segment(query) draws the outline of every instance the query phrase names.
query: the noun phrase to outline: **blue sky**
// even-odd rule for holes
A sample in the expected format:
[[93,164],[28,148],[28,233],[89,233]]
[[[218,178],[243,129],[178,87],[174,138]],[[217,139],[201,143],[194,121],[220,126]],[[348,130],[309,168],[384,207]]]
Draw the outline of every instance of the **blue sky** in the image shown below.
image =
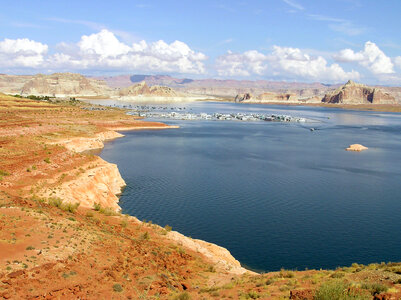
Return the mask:
[[401,1],[347,0],[315,1],[310,0],[196,1],[90,1],[22,1],[3,1],[0,12],[0,72],[17,74],[46,73],[58,71],[71,71],[86,74],[125,74],[129,73],[166,74],[183,77],[210,78],[260,79],[298,81],[342,82],[349,78],[368,83],[401,84]]

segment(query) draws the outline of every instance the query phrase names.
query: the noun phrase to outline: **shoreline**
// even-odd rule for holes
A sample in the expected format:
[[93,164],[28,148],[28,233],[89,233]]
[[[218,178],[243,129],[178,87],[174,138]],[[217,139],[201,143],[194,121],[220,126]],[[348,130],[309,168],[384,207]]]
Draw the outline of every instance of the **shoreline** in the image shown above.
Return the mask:
[[[310,270],[300,271],[284,270],[259,274],[245,268],[226,249],[214,244],[184,236],[167,225],[163,228],[150,222],[140,221],[135,217],[118,213],[118,195],[125,183],[116,165],[108,162],[96,155],[86,153],[87,149],[102,149],[107,142],[124,135],[117,131],[178,128],[160,123],[144,121],[126,115],[124,110],[117,108],[90,112],[80,105],[58,104],[1,96],[2,105],[0,112],[0,190],[0,298],[14,298],[27,299],[38,298],[107,299],[118,298],[199,299],[224,298],[299,299],[305,299],[305,295],[313,296],[323,285],[337,279],[346,280],[360,291],[370,293],[361,285],[379,282],[388,290],[388,294],[401,296],[401,263],[373,264],[367,266],[356,264],[331,270]],[[38,196],[42,190],[48,190],[49,194]],[[103,197],[103,205],[99,205],[99,197]],[[78,208],[76,200],[82,204]]]
[[[178,244],[194,251],[202,254],[209,259],[219,267],[234,275],[241,275],[246,273],[253,275],[260,274],[253,271],[242,267],[239,261],[234,258],[229,251],[229,250],[216,244],[201,240],[188,237],[176,231],[170,231],[165,235],[168,239]],[[119,129],[114,131],[116,134],[115,136],[104,140],[104,143],[120,138],[124,138],[125,136],[117,132],[120,131],[143,130],[177,129],[181,127],[175,125],[165,125],[167,126],[153,127],[140,127]],[[100,156],[101,150],[105,147],[105,143],[101,148],[93,149],[86,149],[82,151],[98,150],[99,154],[94,156],[96,156],[103,160]],[[137,217],[130,215],[136,223],[143,224]],[[122,211],[121,207],[118,205],[120,193],[115,194],[118,198],[116,204],[118,207],[120,212]],[[122,188],[126,186],[123,177],[119,175],[121,178],[124,182],[124,186],[119,187]],[[117,169],[118,174],[119,174],[118,165],[115,165]],[[105,161],[108,164],[114,165],[115,164]],[[155,224],[153,225],[160,226]]]
[[318,103],[294,103],[272,102],[266,102],[249,101],[245,102],[239,102],[239,104],[259,104],[263,105],[284,106],[293,106],[312,107],[335,108],[347,110],[364,111],[370,111],[387,112],[391,113],[392,111],[396,113],[401,112],[401,105],[392,105],[374,104],[368,105],[370,104],[354,104],[356,105],[348,104],[340,104]]

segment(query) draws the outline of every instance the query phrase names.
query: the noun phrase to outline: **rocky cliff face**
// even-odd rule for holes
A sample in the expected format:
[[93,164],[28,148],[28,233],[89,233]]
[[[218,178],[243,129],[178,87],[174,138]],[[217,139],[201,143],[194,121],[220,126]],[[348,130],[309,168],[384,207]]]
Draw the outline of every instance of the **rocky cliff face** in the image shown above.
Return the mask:
[[93,208],[94,204],[98,203],[103,207],[111,208],[115,211],[119,211],[121,210],[118,204],[119,200],[117,196],[121,193],[123,187],[126,185],[118,170],[117,165],[109,163],[99,158],[90,165],[81,167],[79,172],[74,180],[67,181],[59,185],[57,189],[46,190],[41,194],[46,197],[58,197],[69,203],[80,203],[80,206],[88,208]]
[[327,103],[355,104],[395,104],[399,103],[395,100],[395,97],[385,92],[378,88],[374,88],[366,86],[365,85],[356,83],[350,80],[343,86],[327,94],[323,97],[322,102]]
[[302,99],[297,93],[290,92],[286,93],[265,92],[257,96],[254,96],[250,93],[239,94],[235,98],[235,102],[262,103],[299,103],[304,102],[313,103],[320,102],[322,99],[316,96],[308,97],[306,99]]
[[154,85],[155,86],[148,86],[144,81],[142,82],[128,87],[120,90],[118,94],[120,97],[133,96],[152,96],[169,97],[173,97],[182,96],[182,95],[178,93],[171,88],[170,87]]
[[44,95],[58,97],[64,97],[71,96],[69,97],[90,96],[106,96],[112,94],[113,90],[107,86],[106,82],[98,80],[87,78],[79,74],[69,73],[57,73],[49,75],[44,75],[40,74],[36,75],[25,83],[21,89],[21,95],[37,95],[39,96]]

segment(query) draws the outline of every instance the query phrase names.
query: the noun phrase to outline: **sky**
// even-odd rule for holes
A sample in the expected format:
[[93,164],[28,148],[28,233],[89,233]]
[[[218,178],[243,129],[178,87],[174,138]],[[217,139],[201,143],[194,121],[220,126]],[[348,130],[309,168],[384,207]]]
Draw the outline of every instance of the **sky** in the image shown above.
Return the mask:
[[178,77],[311,82],[340,83],[350,79],[368,84],[401,85],[401,0],[395,0],[233,0],[229,1],[217,0],[192,1],[188,0],[132,0],[128,1],[80,0],[59,1],[37,0],[2,0],[0,12],[0,73],[13,74],[27,74],[65,72],[77,72],[87,75],[150,74],[166,74]]

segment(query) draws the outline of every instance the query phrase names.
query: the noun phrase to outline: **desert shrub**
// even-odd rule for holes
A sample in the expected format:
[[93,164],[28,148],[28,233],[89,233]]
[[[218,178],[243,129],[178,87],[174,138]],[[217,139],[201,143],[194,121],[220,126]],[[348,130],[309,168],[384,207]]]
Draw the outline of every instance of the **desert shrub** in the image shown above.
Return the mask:
[[361,288],[364,289],[368,290],[371,294],[373,296],[380,293],[385,292],[388,290],[388,287],[385,285],[378,283],[365,283],[363,284],[362,284]]
[[164,229],[168,232],[172,231],[172,227],[168,225],[165,225]]
[[100,211],[101,207],[100,203],[95,203],[94,202],[93,207],[95,211]]
[[146,232],[142,235],[142,239],[145,240],[149,240],[150,238],[149,234],[150,233]]
[[0,176],[6,176],[10,175],[10,173],[6,171],[2,170],[0,170]]
[[253,291],[249,291],[248,293],[244,294],[242,294],[242,298],[249,299],[256,299],[260,298],[260,296],[257,292]]
[[102,206],[99,210],[99,212],[107,216],[114,216],[119,214],[117,213],[111,208],[102,208]]
[[370,296],[358,294],[357,292],[350,289],[350,284],[344,281],[338,280],[332,280],[334,281],[329,281],[322,284],[316,292],[315,297],[316,300],[349,300],[353,299],[356,300],[367,300],[372,298]]
[[32,246],[29,246],[25,249],[28,250],[33,250],[36,248]]
[[2,177],[8,176],[11,174],[3,170],[0,170],[0,181],[4,178]]
[[346,275],[342,272],[335,272],[329,277],[334,278],[341,278],[345,276]]
[[61,208],[63,200],[60,198],[56,197],[52,197],[48,199],[48,203],[53,206],[60,208]]
[[122,286],[119,284],[114,284],[113,286],[113,290],[116,292],[122,292],[123,290]]
[[189,294],[187,292],[183,292],[185,293],[182,293],[174,297],[174,300],[187,300],[191,299]]
[[293,278],[295,276],[294,272],[283,269],[281,269],[280,272],[280,276],[286,278]]
[[60,208],[65,211],[72,212],[70,213],[75,213],[80,204],[81,203],[64,203],[63,205],[62,203]]
[[44,159],[44,162],[48,163],[49,165],[50,161],[50,157],[49,159],[48,157]]
[[93,212],[89,211],[86,213],[86,217],[92,218],[94,216]]

